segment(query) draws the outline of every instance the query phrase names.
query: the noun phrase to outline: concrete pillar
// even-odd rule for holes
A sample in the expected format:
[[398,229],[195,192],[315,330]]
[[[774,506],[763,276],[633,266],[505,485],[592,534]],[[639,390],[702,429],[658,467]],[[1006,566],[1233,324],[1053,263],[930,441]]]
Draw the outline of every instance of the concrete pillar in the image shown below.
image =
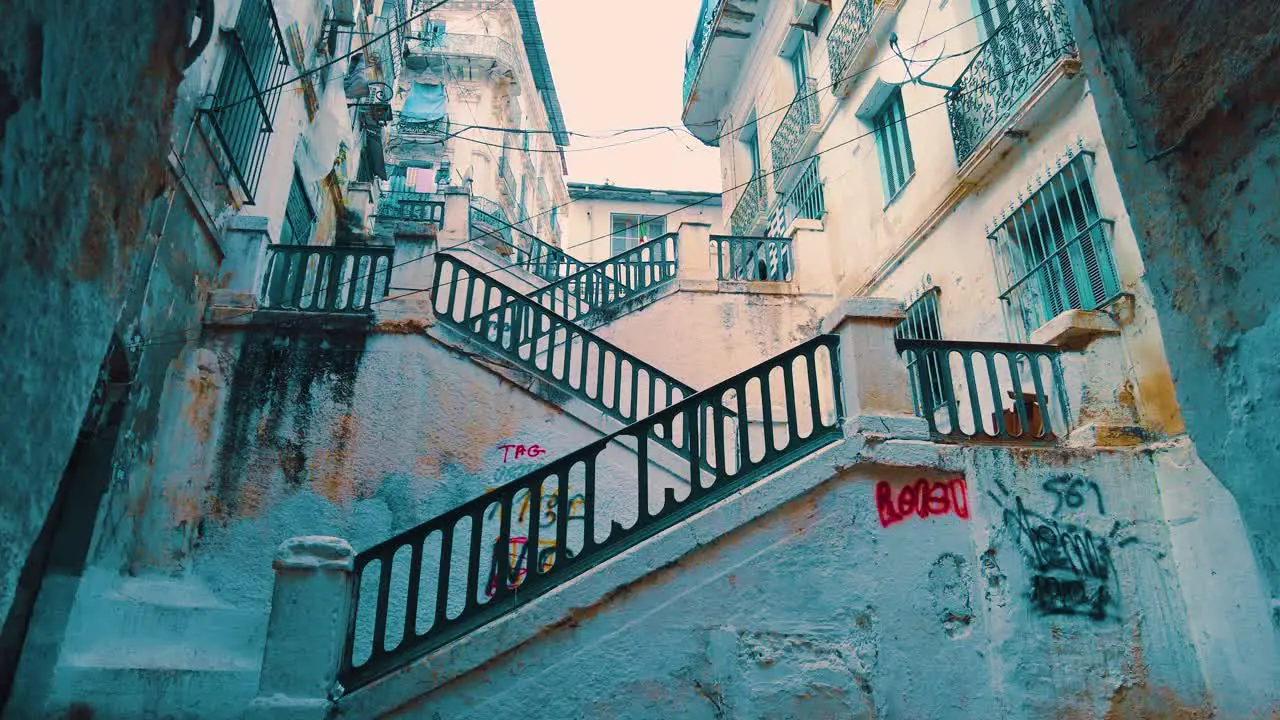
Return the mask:
[[905,316],[905,309],[900,301],[888,298],[854,297],[843,302],[823,320],[822,331],[840,334],[840,364],[844,406],[846,434],[860,433],[886,437],[924,439],[929,438],[927,422],[914,414],[905,362],[899,356],[894,345],[894,328]]
[[220,289],[213,292],[214,300],[212,304],[242,307],[252,307],[260,292],[262,275],[266,267],[266,248],[270,241],[268,233],[268,218],[260,216],[236,215],[229,220],[220,242],[225,253],[221,267],[221,275],[223,282]]
[[329,711],[351,615],[354,551],[344,539],[308,535],[287,540],[279,548],[273,563],[276,579],[257,696],[244,715],[245,720],[323,720]]
[[437,242],[435,238],[418,235],[398,235],[394,237],[395,245],[391,274],[391,290],[429,290],[434,277],[435,261],[434,254],[437,249]]
[[345,194],[346,207],[358,215],[361,220],[361,227],[366,234],[372,231],[373,217],[376,212],[375,183],[351,181],[348,185]]
[[468,241],[470,231],[470,196],[464,188],[450,186],[442,192],[445,201],[444,220],[438,234],[439,247],[446,247]]
[[792,242],[792,251],[795,281],[800,292],[805,293],[828,294],[834,292],[834,280],[827,241],[821,220],[803,219],[796,219],[792,224],[789,236]]
[[677,247],[679,262],[678,277],[683,280],[717,280],[717,270],[712,258],[712,251],[710,239],[710,224],[698,222],[682,222],[678,228]]
[[1061,358],[1070,414],[1071,430],[1067,444],[1079,446],[1127,446],[1142,443],[1145,435],[1139,426],[1133,387],[1128,381],[1127,356],[1119,326],[1111,316],[1101,312],[1070,310],[1059,315],[1034,332],[1030,339],[1032,343],[1054,345],[1065,351]]

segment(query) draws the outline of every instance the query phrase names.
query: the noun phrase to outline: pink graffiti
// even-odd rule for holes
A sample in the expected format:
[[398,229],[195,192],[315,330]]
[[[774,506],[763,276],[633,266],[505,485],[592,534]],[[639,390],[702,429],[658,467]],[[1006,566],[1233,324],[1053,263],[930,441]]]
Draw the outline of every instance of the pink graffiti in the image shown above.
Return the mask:
[[[504,453],[503,460],[504,463],[511,459],[519,459],[523,456],[531,458],[537,458],[547,452],[537,444],[526,446],[522,444],[506,444],[498,446]],[[514,449],[514,453],[510,452]]]

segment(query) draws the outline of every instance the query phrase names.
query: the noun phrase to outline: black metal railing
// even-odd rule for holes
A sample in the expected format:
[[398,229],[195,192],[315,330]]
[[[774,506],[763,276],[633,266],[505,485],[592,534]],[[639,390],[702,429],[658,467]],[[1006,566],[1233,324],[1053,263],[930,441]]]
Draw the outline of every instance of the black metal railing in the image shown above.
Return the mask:
[[239,12],[234,29],[226,31],[227,55],[210,108],[204,113],[249,203],[253,203],[257,193],[284,79],[289,69],[286,47],[271,0],[245,0]]
[[678,233],[667,233],[541,288],[529,294],[531,300],[571,320],[585,323],[589,316],[598,316],[610,308],[675,279],[678,272]]
[[802,87],[797,89],[797,94],[770,140],[770,145],[774,168],[786,168],[796,157],[808,133],[819,121],[819,110],[815,80],[808,77]]
[[852,62],[864,46],[864,42],[871,29],[876,7],[879,3],[872,0],[845,0],[841,11],[832,24],[827,36],[828,56],[832,85],[837,87],[856,73],[856,68],[852,67]]
[[1076,56],[1076,46],[1063,5],[1059,0],[1018,0],[958,78],[953,89],[947,93],[946,100],[957,161],[962,165],[996,126],[1013,114],[1031,88],[1062,58]]
[[957,441],[987,440],[1029,442],[1056,442],[1067,436],[1070,421],[1059,348],[1051,345],[1040,345],[898,338],[895,345],[908,363],[912,386],[933,435],[938,439]]
[[[842,437],[838,335],[821,335],[555,461],[356,555],[351,622],[342,653],[339,682],[349,692],[498,618],[770,474]],[[662,438],[678,446],[688,463],[670,471],[657,467],[648,460],[652,445]],[[761,423],[740,421],[754,403],[764,411]]]
[[379,200],[378,212],[380,216],[423,222],[432,222],[443,228],[445,203],[442,194],[407,191],[384,191]]
[[512,252],[514,264],[550,283],[569,276],[586,268],[587,264],[575,259],[554,246],[508,222],[503,218],[492,215],[473,204],[471,208],[471,239],[475,241],[492,241],[499,237],[508,244]]
[[389,292],[393,247],[314,246],[306,245],[270,245],[261,297],[263,306],[270,309],[340,313],[370,312],[374,303],[385,297]]
[[791,250],[791,240],[786,238],[720,236],[712,235],[711,240],[712,252],[716,259],[718,278],[722,280],[788,282],[792,281],[794,268]]
[[441,253],[437,258],[432,298],[433,309],[439,319],[511,362],[620,421],[633,422],[693,394],[693,388],[525,296],[483,272],[450,255]]

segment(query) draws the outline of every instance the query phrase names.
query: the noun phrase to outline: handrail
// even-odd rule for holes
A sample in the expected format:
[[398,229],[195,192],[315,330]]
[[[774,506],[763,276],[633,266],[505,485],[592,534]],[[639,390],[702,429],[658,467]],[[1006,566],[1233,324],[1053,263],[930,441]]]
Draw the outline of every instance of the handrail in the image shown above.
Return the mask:
[[[350,692],[492,621],[768,475],[837,440],[843,435],[838,335],[818,336],[637,422],[357,554],[349,628],[342,651],[339,682]],[[679,472],[664,473],[648,462],[649,444],[660,437],[677,442],[690,462]],[[760,428],[726,416],[725,407],[736,403],[739,419],[747,417],[746,406],[759,399],[765,418]],[[784,396],[785,410],[773,417],[771,392]]]
[[286,245],[268,245],[268,262],[260,295],[264,308],[341,313],[369,312],[375,302],[389,293],[393,247]]
[[723,280],[748,281],[790,282],[795,274],[790,238],[726,236],[714,235],[710,238],[712,251],[716,258],[718,279]]
[[660,236],[554,282],[529,294],[530,299],[572,320],[579,320],[591,314],[636,296],[674,279],[678,273],[678,233],[672,232]]
[[540,304],[450,254],[438,254],[432,293],[432,306],[438,318],[500,355],[622,422],[633,422],[692,395],[695,389]]
[[[1066,435],[1070,420],[1060,359],[1060,348],[1050,345],[900,338],[894,339],[898,352],[906,357],[913,392],[936,439],[958,441],[987,440],[1030,442],[1056,442]],[[975,374],[974,357],[980,357],[986,375]]]
[[514,249],[516,263],[542,279],[552,282],[585,269],[588,265],[572,257],[560,249],[521,229],[515,225],[485,211],[473,204],[471,208],[472,223],[474,224],[477,215],[485,222],[499,228],[504,237],[508,232],[512,235],[504,238]]

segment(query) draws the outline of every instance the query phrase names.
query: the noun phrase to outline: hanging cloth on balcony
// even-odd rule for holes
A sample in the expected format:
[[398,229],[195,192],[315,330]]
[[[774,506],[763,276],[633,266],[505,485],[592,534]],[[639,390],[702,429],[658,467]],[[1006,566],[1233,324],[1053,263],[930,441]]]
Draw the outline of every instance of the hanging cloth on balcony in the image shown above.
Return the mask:
[[439,84],[419,82],[414,82],[401,112],[401,120],[412,122],[426,122],[439,120],[445,116],[445,99],[443,86]]

